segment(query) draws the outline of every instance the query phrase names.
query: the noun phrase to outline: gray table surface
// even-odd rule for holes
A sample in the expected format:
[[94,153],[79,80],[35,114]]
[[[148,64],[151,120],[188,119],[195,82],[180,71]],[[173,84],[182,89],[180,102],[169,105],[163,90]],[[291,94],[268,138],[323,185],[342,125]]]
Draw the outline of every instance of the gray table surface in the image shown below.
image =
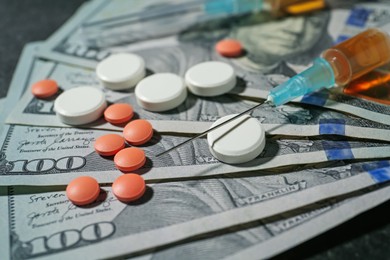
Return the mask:
[[[45,40],[49,36],[68,19],[81,4],[84,0],[70,0],[66,1],[52,0],[0,0],[0,98],[5,96],[14,70],[24,45],[29,42]],[[390,202],[388,202],[367,212],[307,242],[276,257],[276,259],[390,259]]]

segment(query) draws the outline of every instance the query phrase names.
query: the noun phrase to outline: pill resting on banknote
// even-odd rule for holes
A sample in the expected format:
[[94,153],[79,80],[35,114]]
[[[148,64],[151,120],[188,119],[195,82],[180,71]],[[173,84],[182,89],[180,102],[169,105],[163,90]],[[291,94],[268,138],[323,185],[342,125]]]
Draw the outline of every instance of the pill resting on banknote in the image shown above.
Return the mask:
[[242,53],[242,46],[240,42],[236,40],[232,39],[226,39],[218,42],[215,46],[216,51],[221,55],[223,56],[230,57],[237,57],[241,55]]
[[138,169],[142,167],[145,164],[146,160],[145,154],[143,150],[139,148],[135,147],[131,147],[120,150],[114,157],[114,162],[117,168],[122,171],[127,172],[133,171]]
[[99,62],[96,68],[96,74],[99,79],[106,88],[114,90],[121,90],[130,88],[135,86],[141,79],[145,77],[145,63],[142,57],[134,54],[128,53],[120,53],[114,54]]
[[98,182],[93,178],[89,176],[82,176],[72,180],[68,185],[66,189],[66,194],[68,198],[73,204],[83,206],[81,205],[86,205],[91,203],[95,201],[98,197],[100,192],[100,188]]
[[228,92],[233,89],[236,83],[236,76],[233,67],[230,65],[222,62],[214,61],[200,63],[192,67],[186,72],[185,76],[185,80],[188,87],[190,91],[196,95],[203,96],[215,96],[223,94]]
[[[257,157],[263,150],[265,146],[265,132],[261,124],[257,119],[248,115],[244,115],[240,117],[209,133],[208,132],[207,138],[210,151],[214,157],[223,162],[231,164],[235,164],[247,162]],[[236,114],[223,117],[217,120],[211,127],[213,127],[235,116]]]
[[127,142],[132,145],[141,145],[146,143],[147,142],[152,138],[153,134],[153,129],[151,124],[146,120],[140,119],[135,120],[130,122],[124,127],[123,134]]
[[110,156],[114,155],[119,151],[125,147],[125,139],[121,136],[117,134],[109,134],[101,136],[95,141],[94,145],[95,151],[99,154],[103,156]]
[[63,123],[71,125],[81,125],[89,123],[94,121],[101,117],[107,105],[104,93],[100,90],[94,87],[86,86],[81,86],[83,87],[78,87],[67,90],[57,97],[54,104],[54,108],[58,117]]
[[113,124],[120,124],[128,122],[133,116],[134,113],[131,105],[124,103],[116,103],[118,104],[109,105],[104,112],[104,116],[106,120],[107,121]]
[[52,96],[56,94],[57,93],[59,88],[57,82],[53,80],[49,79],[44,79],[46,80],[41,80],[33,84],[31,90],[33,95],[38,98],[47,98]]
[[120,176],[115,180],[112,186],[112,190],[114,194],[120,201],[125,202],[129,202],[134,201],[140,198],[145,193],[146,187],[145,182],[143,178],[137,174],[132,173],[128,173]]
[[142,107],[147,110],[156,112],[169,110],[174,108],[178,106],[186,99],[187,95],[187,90],[183,79],[179,76],[175,74],[171,73],[157,73],[141,80],[137,85],[135,89],[135,93],[138,104]]

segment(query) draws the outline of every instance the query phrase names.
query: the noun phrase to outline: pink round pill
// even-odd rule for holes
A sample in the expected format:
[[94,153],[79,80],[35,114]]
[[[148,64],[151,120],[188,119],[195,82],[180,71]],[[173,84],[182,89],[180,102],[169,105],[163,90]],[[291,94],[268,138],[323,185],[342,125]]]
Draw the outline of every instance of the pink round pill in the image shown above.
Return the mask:
[[104,111],[104,116],[107,121],[113,124],[120,124],[128,122],[133,116],[133,108],[129,104],[123,103],[119,103],[111,105]]
[[32,85],[31,90],[33,95],[38,98],[47,98],[52,96],[57,93],[59,88],[57,82],[53,80],[49,79],[45,79],[37,82]]
[[100,192],[100,188],[98,182],[93,178],[89,176],[82,176],[72,180],[68,185],[66,189],[66,194],[68,198],[73,204],[83,206],[81,205],[86,205],[91,203],[95,201],[98,197]]
[[101,136],[95,141],[94,147],[96,152],[101,155],[104,156],[110,156],[114,155],[119,151],[125,147],[125,139],[121,136],[117,134],[109,134]]
[[117,168],[122,171],[127,172],[133,171],[138,169],[144,165],[146,161],[146,157],[144,152],[142,149],[135,147],[131,147],[123,149],[116,154],[114,158],[114,162]]
[[125,202],[129,202],[134,201],[140,198],[145,193],[146,187],[145,182],[143,178],[137,174],[131,173],[126,174],[122,175],[115,180],[112,186],[112,190],[114,194],[120,201]]
[[216,51],[221,55],[227,57],[237,57],[241,55],[243,50],[241,43],[239,41],[232,39],[226,39],[218,42],[215,47]]
[[129,144],[134,145],[141,145],[147,142],[152,138],[153,134],[153,129],[151,124],[147,121],[142,119],[138,119],[130,122],[126,125],[123,131],[123,133],[124,137]]

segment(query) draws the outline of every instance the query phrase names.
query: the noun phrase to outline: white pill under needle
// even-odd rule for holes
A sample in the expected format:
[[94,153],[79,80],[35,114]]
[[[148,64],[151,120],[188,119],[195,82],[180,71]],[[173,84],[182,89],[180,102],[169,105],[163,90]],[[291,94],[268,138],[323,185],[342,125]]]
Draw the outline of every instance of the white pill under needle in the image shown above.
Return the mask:
[[235,87],[236,83],[236,75],[234,70],[232,66],[226,63],[215,61],[206,62],[200,63],[192,67],[186,72],[185,76],[185,80],[188,87],[191,92],[196,95],[209,97],[212,96],[216,96],[227,93]]
[[138,83],[135,89],[135,93],[138,104],[146,110],[158,112],[165,111],[172,109],[178,106],[183,103],[187,96],[187,90],[183,79],[179,76],[175,74],[171,73],[158,73],[153,75],[152,75],[145,78]]
[[56,98],[54,105],[54,109],[58,117],[63,123],[71,125],[81,125],[93,122],[94,121],[101,117],[107,105],[104,93],[96,87],[86,86],[81,86],[79,87],[73,88],[65,91]]
[[98,78],[106,88],[113,90],[122,90],[131,88],[135,86],[141,79],[145,77],[146,72],[145,67],[145,63],[142,57],[135,54],[129,53],[118,53],[111,55],[105,59],[99,62],[96,68],[96,74]]
[[272,99],[267,99],[266,101],[258,104],[236,115],[225,121],[220,124],[214,126],[198,134],[191,138],[187,139],[187,140],[172,147],[166,150],[155,155],[157,157],[159,157],[170,152],[179,148],[191,142],[212,132],[222,127],[226,124],[233,121],[250,112],[260,107],[265,104],[269,104],[272,103]]
[[[262,152],[265,146],[265,132],[259,120],[249,115],[244,115],[207,134],[207,139],[210,151],[214,157],[223,162],[231,164],[245,163],[254,159]],[[221,118],[215,122],[211,127],[213,127],[222,123],[237,115],[235,114]]]

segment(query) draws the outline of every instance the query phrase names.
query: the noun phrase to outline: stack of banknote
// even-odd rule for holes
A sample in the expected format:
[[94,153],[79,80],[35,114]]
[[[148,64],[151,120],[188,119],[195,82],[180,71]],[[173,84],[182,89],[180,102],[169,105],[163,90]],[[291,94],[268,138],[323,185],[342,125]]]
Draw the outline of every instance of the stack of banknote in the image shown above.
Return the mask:
[[[195,134],[207,130],[214,121],[226,115],[241,112],[263,101],[271,89],[309,66],[322,51],[370,27],[380,27],[390,32],[390,3],[352,3],[341,8],[331,5],[329,9],[309,14],[275,19],[263,12],[193,23],[190,27],[182,29],[180,19],[193,19],[192,12],[175,15],[163,23],[151,23],[150,28],[142,27],[143,35],[129,39],[129,32],[141,18],[142,11],[169,8],[175,1],[113,1],[93,0],[82,5],[76,13],[45,42],[28,44],[24,50],[14,74],[6,100],[1,100],[0,129],[0,203],[1,207],[0,248],[3,259],[20,259],[37,257],[45,259],[95,258],[220,259],[258,259],[272,257],[312,238],[390,199],[390,101],[346,95],[339,89],[323,90],[281,106],[264,105],[250,114],[261,122],[267,133],[266,147],[259,157],[245,164],[230,165],[219,162],[210,153],[206,139],[201,138],[159,158],[155,155],[191,138]],[[78,128],[62,124],[53,110],[54,99],[37,99],[30,92],[31,83],[47,78],[56,80],[62,91],[79,86],[95,86],[104,90],[108,103],[131,103],[139,118],[150,120],[155,130],[152,141],[142,146],[149,160],[139,172],[147,181],[147,191],[140,201],[127,204],[118,201],[111,191],[111,184],[122,172],[116,169],[112,159],[99,156],[93,149],[94,140],[103,134],[120,132],[123,128],[100,121]],[[228,63],[234,67],[238,78],[237,85],[229,94],[211,98],[198,97],[190,94],[184,103],[175,109],[163,113],[148,112],[137,105],[133,90],[117,92],[103,88],[94,71],[97,62],[116,52],[132,52],[144,57],[148,73],[171,72],[183,76],[188,68],[203,61],[215,60]],[[75,207],[65,196],[65,187],[73,179],[82,175],[92,176],[102,184],[98,201],[87,207]],[[246,54],[237,58],[225,58],[215,52],[214,44],[225,37],[239,40],[245,48]],[[386,66],[353,84],[372,81],[373,76],[388,75]],[[178,26],[177,33],[156,37],[157,33],[168,26]],[[382,80],[377,88],[388,93],[388,82]]]

